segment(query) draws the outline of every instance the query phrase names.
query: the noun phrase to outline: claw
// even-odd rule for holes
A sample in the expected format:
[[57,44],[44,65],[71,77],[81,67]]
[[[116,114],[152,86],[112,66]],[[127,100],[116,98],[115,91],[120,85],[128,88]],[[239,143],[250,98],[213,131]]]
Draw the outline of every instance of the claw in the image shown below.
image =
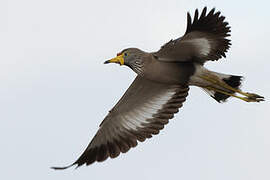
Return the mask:
[[261,96],[257,94],[253,93],[246,93],[249,100],[251,100],[253,102],[257,102],[264,101],[264,97]]

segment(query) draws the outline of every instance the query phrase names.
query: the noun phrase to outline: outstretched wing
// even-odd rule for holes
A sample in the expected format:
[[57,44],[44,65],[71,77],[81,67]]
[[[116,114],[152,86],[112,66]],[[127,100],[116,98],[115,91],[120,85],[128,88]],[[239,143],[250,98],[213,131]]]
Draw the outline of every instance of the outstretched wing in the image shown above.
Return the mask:
[[231,36],[229,35],[230,29],[227,22],[224,22],[225,16],[220,16],[220,12],[215,12],[214,7],[207,15],[207,8],[205,7],[200,16],[197,8],[192,22],[191,16],[187,12],[187,28],[185,34],[181,37],[177,39],[170,41],[161,47],[161,49],[157,52],[153,53],[156,58],[161,61],[170,62],[196,61],[202,63],[208,60],[217,60],[222,57],[226,57],[225,54],[231,45],[230,40],[225,37]]
[[161,129],[163,129],[165,124],[167,124],[169,119],[173,118],[174,115],[182,105],[186,98],[189,88],[178,85],[168,85],[156,83],[139,76],[137,76],[133,83],[112,110],[108,114],[100,125],[99,129],[94,137],[82,155],[72,165],[65,167],[52,167],[55,169],[64,169],[76,164],[80,166],[84,164],[89,165],[95,162],[95,161],[100,162],[105,160],[109,157],[114,158],[118,156],[121,152],[124,153],[128,151],[131,147],[135,147],[137,144],[137,140],[141,142],[148,138],[152,138],[152,135],[158,134]]

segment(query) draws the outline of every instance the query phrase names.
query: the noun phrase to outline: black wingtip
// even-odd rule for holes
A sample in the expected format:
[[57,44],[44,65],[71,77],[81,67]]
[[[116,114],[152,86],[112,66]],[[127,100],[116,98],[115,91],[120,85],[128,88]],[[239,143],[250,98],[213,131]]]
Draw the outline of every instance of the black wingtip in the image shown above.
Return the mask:
[[63,167],[50,167],[51,169],[58,170],[64,170],[71,167],[75,165],[76,164],[71,164],[71,165]]
[[204,17],[205,17],[207,11],[207,7],[205,6],[203,9],[202,13],[201,14],[200,19]]
[[192,22],[192,19],[190,14],[188,11],[187,16],[187,28],[186,33],[187,33],[189,29],[187,29],[191,26]]
[[215,7],[211,9],[207,16],[209,16],[209,17],[214,15],[215,9]]
[[194,24],[197,20],[198,22],[199,12],[197,8],[195,11],[194,20],[193,18],[193,22]]

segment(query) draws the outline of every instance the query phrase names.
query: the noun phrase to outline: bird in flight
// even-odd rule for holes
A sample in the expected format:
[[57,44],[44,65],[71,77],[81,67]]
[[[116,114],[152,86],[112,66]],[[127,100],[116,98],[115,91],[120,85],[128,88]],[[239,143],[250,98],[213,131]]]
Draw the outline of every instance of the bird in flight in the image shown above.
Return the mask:
[[230,35],[230,28],[222,15],[213,8],[207,13],[206,6],[199,15],[198,9],[196,9],[193,20],[188,12],[187,15],[187,26],[185,34],[181,37],[170,41],[164,45],[156,52],[145,52],[137,48],[128,48],[118,53],[116,57],[105,62],[105,64],[110,63],[116,63],[127,66],[135,72],[137,76],[129,88],[118,102],[109,112],[100,125],[96,134],[88,146],[79,158],[75,162],[68,166],[64,167],[51,167],[54,169],[65,169],[74,165],[80,166],[84,164],[89,165],[95,162],[101,162],[109,158],[116,158],[121,153],[125,153],[131,148],[136,146],[138,141],[142,142],[158,133],[174,116],[182,106],[188,95],[189,86],[196,86],[200,87],[204,90],[214,99],[218,102],[224,102],[230,97],[234,97],[247,102],[259,102],[264,100],[264,97],[254,93],[243,92],[240,88],[242,76],[231,75],[210,71],[203,66],[208,61],[215,61],[224,57],[231,44],[228,38]]

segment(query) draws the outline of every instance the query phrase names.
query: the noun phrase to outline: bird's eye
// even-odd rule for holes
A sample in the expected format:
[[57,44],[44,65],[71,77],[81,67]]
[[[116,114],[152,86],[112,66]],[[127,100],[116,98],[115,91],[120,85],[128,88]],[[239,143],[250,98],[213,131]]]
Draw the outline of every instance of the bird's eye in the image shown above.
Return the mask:
[[127,56],[129,55],[126,53],[124,53],[125,58]]

